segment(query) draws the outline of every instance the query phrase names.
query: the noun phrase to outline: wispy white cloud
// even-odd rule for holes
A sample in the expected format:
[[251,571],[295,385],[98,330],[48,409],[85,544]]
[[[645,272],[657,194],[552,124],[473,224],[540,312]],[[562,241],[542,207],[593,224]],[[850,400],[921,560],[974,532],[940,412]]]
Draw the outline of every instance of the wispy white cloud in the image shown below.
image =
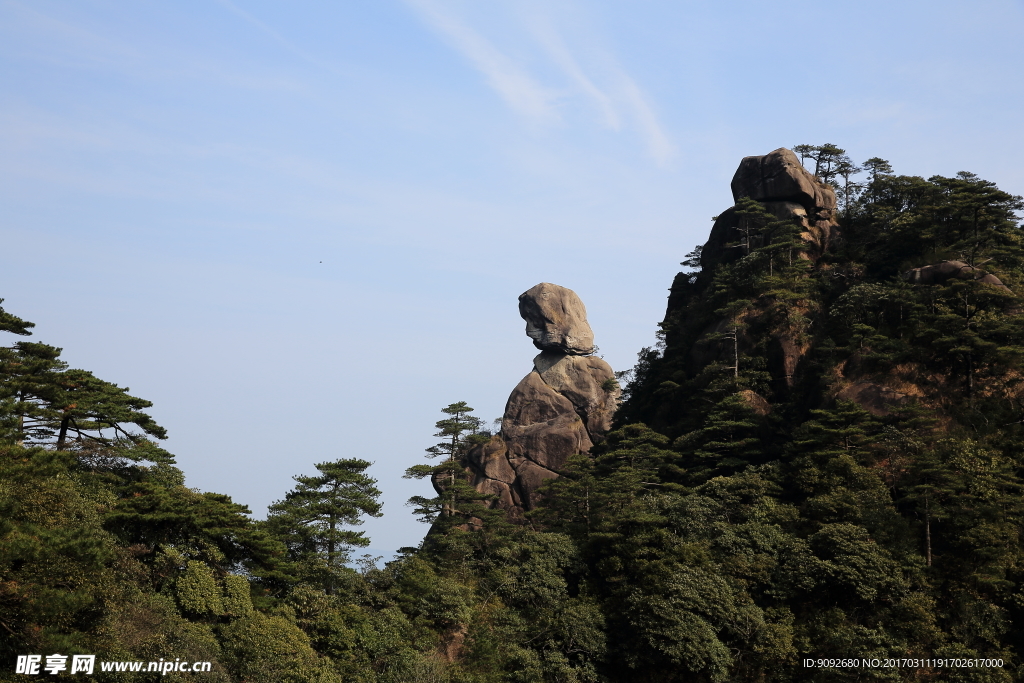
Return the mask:
[[664,128],[649,97],[593,33],[579,30],[583,22],[573,21],[575,45],[567,41],[551,5],[538,3],[519,3],[513,13],[520,25],[510,22],[507,27],[523,34],[546,59],[543,63],[554,69],[547,75],[550,81],[563,80],[557,87],[548,85],[528,69],[523,58],[514,59],[489,40],[445,0],[406,0],[428,23],[485,75],[488,83],[513,109],[526,116],[540,121],[555,122],[564,120],[563,111],[572,101],[574,95],[581,95],[606,128],[616,131],[635,130],[640,136],[648,153],[660,165],[666,165],[676,155],[676,148]]
[[488,82],[511,107],[521,113],[533,118],[553,120],[559,118],[553,104],[553,93],[542,86],[511,59],[500,51],[480,34],[439,3],[432,0],[408,0],[409,4],[416,8],[433,27],[445,36],[448,41],[468,58],[485,76]]
[[105,67],[113,65],[138,62],[142,57],[142,51],[123,42],[113,40],[99,32],[46,13],[38,4],[9,1],[3,3],[4,20],[0,25],[0,36],[5,44],[5,52],[15,51],[35,59],[43,59],[50,63],[72,64],[80,68],[99,65]]
[[621,126],[620,118],[610,97],[591,80],[573,55],[548,15],[540,13],[532,13],[525,17],[528,29],[552,60],[569,79],[578,86],[580,90],[592,99],[602,114],[606,124],[617,131]]
[[675,147],[662,127],[654,110],[647,97],[633,79],[628,76],[623,70],[619,74],[620,85],[625,101],[631,109],[645,139],[649,152],[659,164],[667,164],[675,155]]

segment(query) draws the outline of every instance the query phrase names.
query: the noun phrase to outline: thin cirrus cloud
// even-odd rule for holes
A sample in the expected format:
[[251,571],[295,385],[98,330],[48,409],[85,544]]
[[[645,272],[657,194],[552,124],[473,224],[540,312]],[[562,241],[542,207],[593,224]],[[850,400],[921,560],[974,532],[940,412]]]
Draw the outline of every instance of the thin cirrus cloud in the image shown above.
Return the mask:
[[554,103],[556,93],[542,86],[525,71],[459,18],[431,0],[408,0],[410,4],[420,12],[433,28],[440,32],[486,76],[488,84],[497,91],[510,107],[531,118],[550,121],[559,119]]
[[610,97],[596,85],[586,74],[576,58],[572,54],[565,42],[548,15],[536,12],[524,17],[526,26],[531,36],[537,41],[552,60],[576,86],[592,99],[603,115],[606,125],[614,130],[619,130],[621,126],[620,117]]
[[[640,87],[607,52],[590,45],[588,53],[598,52],[598,79],[589,74],[566,42],[550,14],[542,10],[519,14],[521,28],[531,40],[569,83],[569,87],[548,87],[515,60],[503,52],[441,0],[406,0],[432,28],[439,33],[477,69],[484,74],[487,82],[511,108],[526,117],[542,123],[553,123],[563,120],[559,107],[570,93],[581,93],[597,111],[604,126],[615,131],[624,129],[623,118],[629,118],[640,132],[648,152],[660,165],[666,165],[675,155],[675,147],[659,121],[653,106]],[[609,84],[603,87],[597,84],[603,80]]]

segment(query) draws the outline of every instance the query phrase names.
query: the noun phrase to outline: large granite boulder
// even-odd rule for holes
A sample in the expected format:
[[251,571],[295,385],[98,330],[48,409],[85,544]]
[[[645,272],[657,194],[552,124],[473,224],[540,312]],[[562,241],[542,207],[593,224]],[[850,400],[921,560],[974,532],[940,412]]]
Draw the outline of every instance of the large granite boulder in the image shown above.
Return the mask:
[[534,360],[534,367],[513,390],[507,402],[499,434],[468,452],[463,460],[475,489],[493,497],[490,505],[506,510],[511,519],[521,519],[524,511],[532,509],[540,498],[538,490],[545,481],[556,477],[572,455],[588,453],[594,444],[600,442],[610,427],[620,394],[612,369],[604,360],[593,356],[593,338],[582,302],[571,290],[543,282],[520,296],[520,311],[527,324],[527,333],[542,352]]
[[588,451],[593,444],[583,421],[570,400],[546,384],[540,374],[535,370],[527,375],[510,395],[502,422],[501,434],[506,444],[510,460],[514,463],[516,459],[527,459],[549,470],[556,470],[562,466],[567,458],[573,454]]
[[809,209],[834,210],[837,205],[834,190],[805,169],[794,152],[783,147],[763,156],[751,156],[743,158],[730,184],[735,202],[746,196],[759,201],[790,201],[798,203]]
[[[747,197],[757,200],[776,218],[795,222],[801,227],[801,239],[808,245],[800,257],[815,262],[826,252],[838,233],[835,217],[836,199],[834,190],[805,169],[792,151],[782,148],[763,156],[752,156],[743,158],[732,180],[732,191],[735,202]],[[739,259],[750,250],[762,246],[760,226],[749,226],[733,207],[729,207],[716,218],[707,242],[702,248],[700,261],[702,270],[709,277],[718,265]]]
[[572,290],[549,283],[540,283],[521,295],[518,300],[520,313],[527,323],[526,332],[538,349],[560,352],[573,355],[586,355],[594,352],[594,336],[586,317],[586,310],[581,300]]
[[912,284],[931,285],[943,284],[951,279],[972,280],[1000,288],[1008,290],[1005,284],[998,278],[990,273],[961,261],[952,260],[913,269],[903,274],[904,279]]
[[563,396],[569,399],[578,415],[582,418],[592,441],[597,444],[603,434],[610,429],[613,415],[617,406],[617,385],[613,371],[608,363],[596,356],[570,356],[549,352],[543,352],[534,359],[535,370],[547,385]]

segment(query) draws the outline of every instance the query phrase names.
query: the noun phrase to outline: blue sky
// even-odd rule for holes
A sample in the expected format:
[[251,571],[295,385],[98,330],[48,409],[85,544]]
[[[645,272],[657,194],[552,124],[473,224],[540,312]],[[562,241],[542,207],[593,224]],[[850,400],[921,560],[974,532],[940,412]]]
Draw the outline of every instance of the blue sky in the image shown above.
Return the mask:
[[260,515],[318,461],[366,457],[384,492],[385,517],[366,524],[377,555],[417,542],[425,530],[402,503],[430,485],[401,479],[403,469],[421,461],[442,406],[464,399],[492,420],[535,356],[517,312],[516,296],[542,280],[573,288],[585,301],[601,352],[616,370],[631,367],[638,349],[651,344],[678,261],[708,234],[711,217],[730,205],[729,181],[741,157],[801,143],[841,145],[856,159],[886,157],[899,172],[926,176],[970,170],[1016,194],[1024,194],[1024,40],[1024,2],[1017,0],[862,2],[456,1],[431,0],[339,2],[0,0],[0,292],[7,310],[37,323],[36,339],[64,347],[66,360],[149,399],[191,486],[228,494]]

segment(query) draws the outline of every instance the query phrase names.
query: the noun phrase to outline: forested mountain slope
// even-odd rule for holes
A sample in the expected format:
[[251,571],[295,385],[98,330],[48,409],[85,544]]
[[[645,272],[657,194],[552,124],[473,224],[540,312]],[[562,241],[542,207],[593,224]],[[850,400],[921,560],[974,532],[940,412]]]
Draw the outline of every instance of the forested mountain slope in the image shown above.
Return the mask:
[[[414,510],[432,526],[423,543],[384,567],[352,569],[352,554],[368,540],[350,527],[380,510],[367,462],[343,457],[281,484],[282,498],[259,523],[225,496],[188,489],[170,454],[155,445],[166,433],[145,412],[149,403],[106,381],[62,364],[59,348],[22,340],[0,350],[0,680],[30,680],[13,672],[17,655],[96,654],[99,659],[211,661],[211,673],[96,673],[94,680],[570,682],[811,681],[1012,681],[1024,679],[1024,306],[1024,243],[1018,217],[1023,201],[966,172],[951,178],[899,176],[879,157],[858,167],[833,145],[801,146],[743,160],[732,187],[737,201],[717,218],[707,243],[690,253],[672,287],[658,348],[642,350],[607,440],[573,459],[539,491],[535,508],[512,521],[462,468],[469,451],[492,440],[463,401],[446,407],[428,454],[444,460],[439,466],[410,463],[410,474],[442,480],[437,497],[413,499]],[[0,309],[0,331],[26,336],[32,324]],[[804,666],[805,660],[879,660],[879,665]]]
[[[969,173],[928,178],[894,175],[885,160],[870,159],[868,181],[858,186],[842,172],[852,165],[841,150],[828,146],[806,148],[841,199],[827,247],[801,217],[780,220],[778,208],[737,194],[737,205],[718,218],[710,242],[690,255],[691,270],[676,277],[662,330],[663,348],[643,352],[618,422],[644,422],[661,435],[648,442],[664,450],[647,461],[651,527],[682,547],[697,548],[729,600],[747,615],[737,631],[737,611],[716,609],[699,616],[732,667],[771,671],[770,661],[788,647],[803,657],[1002,657],[1009,668],[1000,672],[900,671],[902,677],[934,675],[943,680],[1009,680],[1019,675],[1024,602],[1022,460],[1024,443],[1021,371],[1024,335],[1018,292],[1024,291],[1022,236],[1016,215],[1022,200]],[[664,599],[677,594],[667,578]],[[624,582],[639,584],[644,578],[627,574]]]

